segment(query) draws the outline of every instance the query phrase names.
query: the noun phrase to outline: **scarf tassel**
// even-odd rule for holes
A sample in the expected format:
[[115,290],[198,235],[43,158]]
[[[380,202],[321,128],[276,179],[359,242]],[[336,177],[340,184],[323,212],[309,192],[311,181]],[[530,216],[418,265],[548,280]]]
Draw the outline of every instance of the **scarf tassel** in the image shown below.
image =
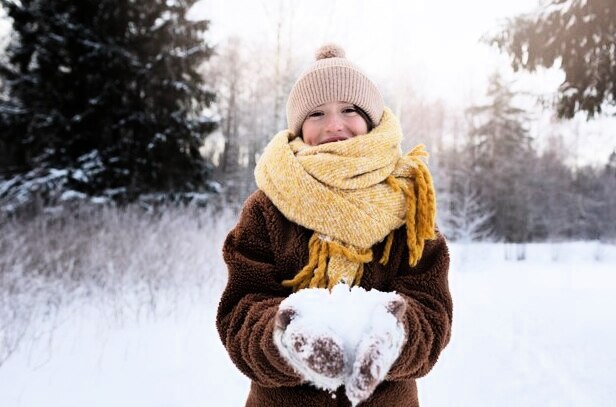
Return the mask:
[[[405,221],[407,229],[407,244],[409,251],[409,266],[415,267],[422,255],[426,240],[435,239],[435,219],[436,205],[432,179],[427,166],[420,157],[427,157],[428,153],[424,149],[424,145],[418,145],[407,154],[414,163],[413,183],[409,184],[390,175],[386,180],[387,184],[395,191],[402,190],[406,198],[407,208]],[[388,236],[383,255],[380,261],[384,266],[388,262],[394,230]]]

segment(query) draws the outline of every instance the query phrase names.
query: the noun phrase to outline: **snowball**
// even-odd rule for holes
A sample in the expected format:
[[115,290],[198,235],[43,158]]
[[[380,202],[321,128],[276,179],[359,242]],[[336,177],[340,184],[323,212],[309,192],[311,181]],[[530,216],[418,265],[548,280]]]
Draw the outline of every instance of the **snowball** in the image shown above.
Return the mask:
[[[291,295],[281,302],[280,309],[293,309],[295,314],[286,331],[274,339],[280,350],[283,334],[290,337],[299,331],[310,337],[330,336],[343,348],[345,357],[345,379],[349,380],[357,368],[356,358],[368,351],[372,347],[377,346],[379,357],[372,366],[374,370],[374,376],[382,381],[398,356],[405,339],[405,332],[403,326],[387,308],[390,303],[401,297],[396,292],[383,292],[376,290],[366,290],[360,287],[349,288],[346,284],[339,284],[330,290],[318,288],[301,290]],[[301,368],[299,361],[291,360],[292,364],[304,377],[318,386],[327,390],[334,390],[341,385],[341,381],[332,380],[324,383],[317,378],[313,378],[310,372]],[[295,358],[285,350],[281,351],[287,360]],[[350,400],[356,405],[361,400]],[[310,355],[302,354],[303,359]]]

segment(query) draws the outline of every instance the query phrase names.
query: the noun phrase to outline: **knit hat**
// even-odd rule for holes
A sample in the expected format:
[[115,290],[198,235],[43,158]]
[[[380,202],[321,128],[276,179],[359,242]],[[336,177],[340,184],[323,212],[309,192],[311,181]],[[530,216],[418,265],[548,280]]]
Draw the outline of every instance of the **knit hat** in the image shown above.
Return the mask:
[[307,70],[302,73],[291,89],[287,104],[287,115],[288,129],[295,135],[299,135],[303,123],[308,113],[317,106],[329,102],[342,101],[354,104],[366,112],[374,126],[379,125],[384,109],[384,102],[381,94],[375,85],[363,72],[359,67],[347,60],[343,49],[333,44],[327,44],[318,49],[315,55],[317,60]]

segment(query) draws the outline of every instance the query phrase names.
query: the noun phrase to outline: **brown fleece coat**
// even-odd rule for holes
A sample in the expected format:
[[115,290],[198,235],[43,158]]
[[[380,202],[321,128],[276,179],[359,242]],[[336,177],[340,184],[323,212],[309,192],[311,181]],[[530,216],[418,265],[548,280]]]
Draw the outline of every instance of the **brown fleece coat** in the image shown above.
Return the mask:
[[[228,236],[224,244],[223,253],[229,272],[228,282],[218,307],[217,326],[222,341],[234,363],[252,382],[246,406],[257,407],[299,406],[304,407],[351,406],[342,387],[333,395],[304,382],[281,357],[272,339],[275,316],[280,302],[291,294],[291,290],[282,286],[281,281],[292,278],[308,261],[308,244],[312,231],[287,220],[261,190],[248,197],[238,223]],[[388,292],[395,291],[403,296],[408,303],[404,323],[408,340],[385,380],[361,406],[369,407],[419,406],[415,379],[428,373],[449,340],[452,317],[452,303],[448,285],[449,254],[444,237],[438,233],[435,240],[427,241],[421,260],[413,269],[408,264],[408,249],[406,243],[406,230],[404,226],[396,231],[388,264],[384,266],[378,263],[383,251],[384,241],[373,247],[375,260],[367,264],[360,285],[366,289],[375,289]]]

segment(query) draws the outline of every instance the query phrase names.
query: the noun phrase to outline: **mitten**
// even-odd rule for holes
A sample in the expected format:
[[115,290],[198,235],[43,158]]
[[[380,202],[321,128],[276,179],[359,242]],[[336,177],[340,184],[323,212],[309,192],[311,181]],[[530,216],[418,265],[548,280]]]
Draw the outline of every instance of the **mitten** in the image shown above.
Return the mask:
[[276,317],[274,333],[274,341],[280,353],[290,365],[305,380],[321,389],[333,391],[343,384],[345,361],[342,340],[330,330],[325,327],[313,324],[306,320],[293,308],[287,306],[279,308]]
[[373,328],[363,335],[356,349],[354,362],[350,373],[347,377],[345,383],[347,396],[354,406],[367,399],[384,379],[395,361],[399,356],[401,350],[406,340],[406,335],[402,321],[406,310],[406,303],[403,297],[396,294],[395,298],[387,303],[376,307],[373,317]]

